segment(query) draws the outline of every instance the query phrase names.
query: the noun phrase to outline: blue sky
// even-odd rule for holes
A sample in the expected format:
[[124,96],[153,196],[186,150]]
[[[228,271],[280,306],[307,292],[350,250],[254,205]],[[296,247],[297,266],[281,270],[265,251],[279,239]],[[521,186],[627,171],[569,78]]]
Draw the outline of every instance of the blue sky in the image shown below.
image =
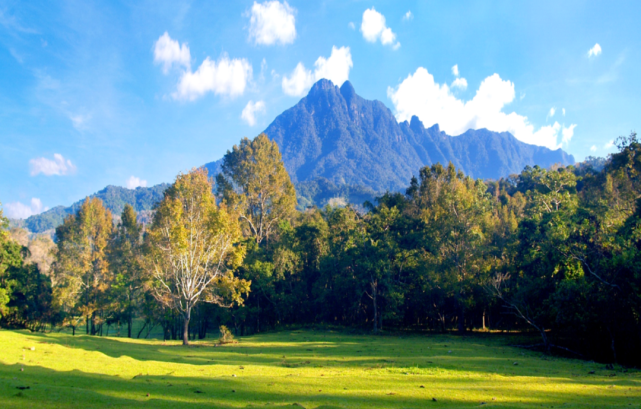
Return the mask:
[[454,136],[471,127],[511,131],[522,141],[566,150],[580,160],[590,155],[604,156],[614,151],[609,142],[636,129],[641,98],[641,34],[637,18],[641,13],[641,2],[549,1],[417,1],[295,1],[285,2],[224,1],[180,1],[96,2],[92,1],[16,2],[0,2],[0,198],[7,216],[24,217],[57,205],[68,205],[108,185],[133,186],[171,182],[178,172],[218,159],[243,136],[254,137],[279,114],[296,103],[316,79],[327,76],[336,83],[349,79],[362,97],[383,101],[401,120],[417,114],[428,127],[435,123]]

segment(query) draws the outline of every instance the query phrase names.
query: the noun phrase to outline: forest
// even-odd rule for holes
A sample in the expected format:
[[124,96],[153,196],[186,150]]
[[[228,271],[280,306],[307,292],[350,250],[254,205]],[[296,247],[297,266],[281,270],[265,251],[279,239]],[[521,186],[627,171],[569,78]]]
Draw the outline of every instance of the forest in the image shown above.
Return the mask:
[[[162,328],[165,339],[181,339],[184,344],[216,334],[222,324],[238,335],[254,334],[288,326],[325,325],[354,328],[367,332],[410,331],[425,334],[450,332],[463,335],[480,331],[516,331],[532,333],[539,340],[527,348],[610,363],[641,366],[641,144],[635,133],[616,141],[618,151],[604,160],[591,159],[575,166],[527,167],[519,174],[498,180],[471,179],[451,164],[422,167],[405,192],[389,192],[356,208],[337,198],[324,208],[309,207],[297,211],[297,198],[277,145],[262,134],[252,140],[245,138],[224,156],[222,172],[212,179],[203,168],[178,175],[156,206],[150,223],[144,224],[129,204],[116,219],[98,198],[89,198],[56,229],[55,242],[40,236],[31,237],[22,229],[9,229],[5,217],[0,232],[0,325],[5,328],[25,328],[35,331],[67,331],[99,336],[122,331],[130,337],[141,337],[152,327]],[[134,322],[144,323],[134,332]]]

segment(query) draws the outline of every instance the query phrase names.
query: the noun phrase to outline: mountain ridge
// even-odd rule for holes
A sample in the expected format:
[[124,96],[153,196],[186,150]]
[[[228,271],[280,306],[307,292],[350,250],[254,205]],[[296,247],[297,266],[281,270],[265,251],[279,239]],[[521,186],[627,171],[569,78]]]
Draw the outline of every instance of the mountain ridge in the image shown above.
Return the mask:
[[285,165],[294,182],[311,180],[317,177],[323,177],[337,184],[365,185],[375,190],[398,190],[404,188],[421,167],[439,162],[445,164],[451,162],[473,178],[496,179],[518,173],[526,166],[540,165],[545,168],[559,162],[564,165],[574,164],[574,158],[560,149],[554,150],[521,142],[508,132],[498,133],[485,129],[469,130],[458,136],[449,136],[436,125],[426,129],[416,115],[409,121],[398,122],[390,109],[381,102],[367,100],[357,95],[351,83],[347,81],[339,88],[329,80],[321,79],[311,88],[310,92],[295,105],[276,117],[264,132],[279,144]]
[[[278,143],[285,165],[296,187],[300,208],[331,203],[343,203],[338,199],[359,205],[386,191],[402,191],[421,168],[439,162],[443,164],[450,162],[470,176],[477,178],[494,179],[520,173],[525,166],[539,165],[546,168],[557,163],[566,165],[574,163],[574,158],[560,149],[554,150],[521,142],[508,132],[497,133],[486,129],[469,130],[458,136],[449,136],[436,124],[427,129],[415,115],[410,121],[398,122],[389,108],[380,101],[363,99],[348,80],[339,88],[328,80],[322,79],[313,85],[308,94],[295,105],[277,116],[263,133]],[[125,203],[131,204],[137,212],[147,212],[161,199],[168,184],[162,184],[146,188],[128,189],[111,185],[89,197],[100,197],[115,216],[120,215]],[[78,209],[84,199],[68,207],[59,206],[26,219],[22,224],[35,233],[50,230],[61,224],[65,217]],[[222,159],[203,165],[212,177],[221,171]]]

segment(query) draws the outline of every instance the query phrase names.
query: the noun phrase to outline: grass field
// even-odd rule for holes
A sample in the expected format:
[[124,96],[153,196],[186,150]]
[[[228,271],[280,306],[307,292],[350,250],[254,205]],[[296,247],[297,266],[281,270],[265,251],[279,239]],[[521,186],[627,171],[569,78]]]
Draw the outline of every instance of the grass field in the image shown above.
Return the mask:
[[27,332],[0,330],[0,408],[115,408],[134,407],[157,408],[199,408],[280,407],[298,405],[307,408],[445,408],[468,407],[535,408],[641,407],[641,372],[628,369],[606,370],[604,364],[551,357],[507,346],[510,341],[506,337],[477,335],[462,337],[446,335],[378,336],[352,335],[329,331],[291,331],[243,337],[238,344],[214,347],[212,342],[201,342],[185,349],[176,342],[52,334],[32,334]]

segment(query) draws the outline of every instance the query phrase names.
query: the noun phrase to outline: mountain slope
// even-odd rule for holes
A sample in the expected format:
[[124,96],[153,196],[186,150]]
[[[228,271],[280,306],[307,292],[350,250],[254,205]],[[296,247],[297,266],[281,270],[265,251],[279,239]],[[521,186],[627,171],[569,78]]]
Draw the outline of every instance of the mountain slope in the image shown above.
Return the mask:
[[[96,197],[102,200],[106,208],[110,210],[114,216],[119,217],[123,210],[126,203],[132,205],[144,220],[148,212],[152,210],[154,205],[163,198],[163,193],[169,185],[165,183],[150,187],[139,187],[135,189],[129,189],[122,187],[110,185],[89,197]],[[24,221],[23,225],[32,232],[39,233],[54,229],[63,222],[65,217],[76,212],[84,202],[84,198],[68,207],[60,206],[55,207],[38,215],[31,216]]]
[[508,133],[497,133],[485,129],[468,131],[461,135],[453,137],[441,132],[437,125],[428,129],[415,117],[409,122],[398,123],[392,112],[381,101],[370,101],[358,96],[348,80],[339,88],[324,78],[315,84],[307,95],[298,104],[279,115],[264,132],[278,143],[286,166],[294,182],[309,181],[321,177],[337,184],[364,185],[376,191],[403,189],[421,167],[439,162],[446,164],[450,161],[469,175],[476,178],[498,178],[520,172],[527,164],[548,167],[556,163],[573,164],[575,159],[560,149],[553,151],[547,148],[525,144]]

